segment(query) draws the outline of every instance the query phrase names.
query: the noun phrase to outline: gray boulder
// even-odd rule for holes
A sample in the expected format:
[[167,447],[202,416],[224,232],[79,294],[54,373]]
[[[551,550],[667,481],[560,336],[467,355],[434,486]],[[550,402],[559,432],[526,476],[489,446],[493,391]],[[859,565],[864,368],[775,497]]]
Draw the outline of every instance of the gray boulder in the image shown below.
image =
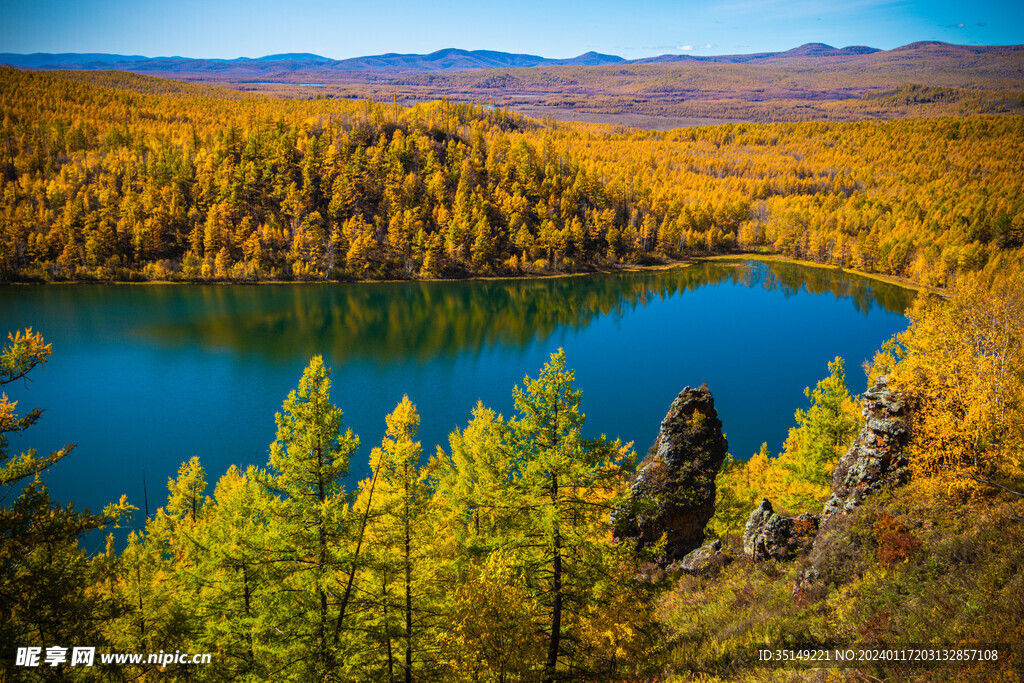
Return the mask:
[[898,486],[909,481],[908,463],[902,452],[909,436],[903,399],[888,388],[887,377],[883,376],[863,395],[866,423],[851,447],[838,461],[833,478],[832,495],[825,505],[822,514],[822,528],[826,528],[835,516],[852,511],[869,495],[884,488]]
[[678,569],[685,573],[693,575],[709,575],[714,574],[734,559],[722,551],[722,544],[719,539],[712,543],[696,549],[687,554],[678,564]]
[[661,425],[659,433],[630,486],[626,502],[611,515],[617,539],[634,542],[639,548],[654,546],[664,536],[665,545],[656,561],[662,566],[679,561],[703,544],[705,526],[714,514],[715,480],[726,455],[727,445],[710,391],[705,386],[698,388],[685,387],[673,402]]
[[744,532],[744,554],[755,561],[766,560],[784,561],[794,559],[799,552],[809,550],[818,530],[819,520],[817,516],[804,513],[795,517],[788,517],[775,513],[770,502],[765,498],[758,508],[754,510],[749,519]]

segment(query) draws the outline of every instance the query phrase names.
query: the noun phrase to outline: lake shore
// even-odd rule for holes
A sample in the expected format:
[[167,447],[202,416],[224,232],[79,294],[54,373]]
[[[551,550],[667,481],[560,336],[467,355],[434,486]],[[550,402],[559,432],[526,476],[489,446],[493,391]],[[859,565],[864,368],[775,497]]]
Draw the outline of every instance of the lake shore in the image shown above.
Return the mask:
[[868,272],[859,270],[771,254],[744,253],[739,255],[716,255],[696,258],[697,261],[757,260],[755,261],[789,263],[803,266],[827,269],[891,284],[907,289],[922,292],[926,292],[945,297],[947,291],[943,289],[920,284],[908,278]]
[[[903,312],[915,293],[836,272],[742,259],[658,263],[594,277],[566,276],[471,282],[395,282],[373,286],[205,287],[0,287],[0,321],[8,331],[30,326],[54,346],[53,358],[30,386],[11,398],[53,409],[34,431],[33,445],[48,453],[74,440],[77,455],[54,469],[54,494],[93,508],[139,489],[143,469],[165,481],[194,453],[211,473],[265,462],[267,445],[274,439],[274,415],[310,358],[319,354],[330,368],[345,423],[369,445],[379,443],[386,416],[404,394],[423,412],[418,438],[430,446],[447,444],[454,428],[464,426],[478,402],[508,416],[515,407],[510,391],[547,362],[551,352],[563,347],[586,397],[586,415],[595,432],[649,447],[667,407],[684,386],[712,386],[733,453],[746,458],[767,441],[775,452],[784,441],[805,387],[814,385],[835,355],[848,359],[850,367],[872,357],[881,343],[907,327]],[[110,463],[119,476],[92,477],[97,462]]]
[[518,275],[475,275],[463,277],[433,278],[394,278],[386,279],[362,278],[331,280],[264,280],[196,279],[170,280],[64,280],[58,281],[18,280],[6,281],[2,285],[22,285],[26,286],[95,284],[128,285],[285,285],[381,283],[410,282],[440,282],[544,280],[558,278],[584,277],[594,275],[657,271],[690,266],[705,262],[744,260],[785,263],[831,270],[892,284],[906,289],[945,296],[945,289],[923,285],[908,278],[869,272],[778,255],[749,252],[728,253],[667,260],[663,262],[648,264],[605,264],[586,271],[555,273],[526,273]]

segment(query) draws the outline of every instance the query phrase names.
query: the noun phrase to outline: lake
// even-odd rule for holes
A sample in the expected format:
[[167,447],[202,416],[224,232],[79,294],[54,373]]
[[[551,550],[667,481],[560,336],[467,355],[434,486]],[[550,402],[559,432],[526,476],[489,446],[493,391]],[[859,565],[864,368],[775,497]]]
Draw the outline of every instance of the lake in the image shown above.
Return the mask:
[[466,425],[477,400],[510,416],[513,388],[527,374],[534,377],[553,351],[562,346],[582,392],[587,432],[635,442],[639,456],[646,452],[671,401],[684,386],[709,384],[734,457],[746,459],[766,441],[774,454],[781,448],[796,409],[808,405],[802,390],[827,375],[827,363],[837,355],[846,359],[848,385],[853,393],[866,389],[861,365],[887,339],[907,326],[903,312],[916,294],[896,286],[828,269],[751,261],[713,261],[669,270],[531,280],[271,285],[61,285],[0,287],[0,322],[5,332],[30,326],[52,343],[53,355],[48,365],[5,389],[22,413],[34,406],[46,409],[41,421],[29,431],[11,438],[11,449],[48,452],[70,441],[79,446],[45,476],[54,498],[97,510],[125,493],[141,510],[145,477],[151,511],[166,503],[166,482],[190,456],[199,455],[211,487],[230,465],[265,464],[275,433],[274,416],[313,354],[322,354],[332,370],[332,399],[363,443],[352,467],[352,478],[366,474],[369,449],[382,441],[385,417],[407,393],[422,417],[420,437],[429,456],[454,428]]

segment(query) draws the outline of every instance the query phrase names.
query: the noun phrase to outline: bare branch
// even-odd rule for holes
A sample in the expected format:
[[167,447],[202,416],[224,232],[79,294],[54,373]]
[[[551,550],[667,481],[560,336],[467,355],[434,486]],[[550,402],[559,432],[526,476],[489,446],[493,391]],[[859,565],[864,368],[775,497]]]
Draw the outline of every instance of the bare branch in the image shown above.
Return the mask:
[[958,473],[956,476],[960,478],[965,478],[1003,490],[1003,491],[1019,497],[1024,498],[1024,492],[1019,492],[1006,487],[991,480],[990,479],[966,473]]

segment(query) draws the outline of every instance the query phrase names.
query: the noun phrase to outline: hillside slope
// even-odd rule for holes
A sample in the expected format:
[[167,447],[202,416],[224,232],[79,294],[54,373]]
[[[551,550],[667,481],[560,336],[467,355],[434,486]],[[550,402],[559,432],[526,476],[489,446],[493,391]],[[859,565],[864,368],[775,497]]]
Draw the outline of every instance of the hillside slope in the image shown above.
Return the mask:
[[[661,128],[686,125],[683,116],[766,122],[782,120],[854,120],[987,113],[1021,113],[1024,109],[1024,46],[966,46],[934,42],[915,43],[884,51],[864,46],[835,47],[813,42],[782,52],[713,56],[671,55],[628,61],[620,57],[591,52],[568,59],[550,59],[534,55],[449,48],[426,54],[387,54],[338,60],[307,54],[285,54],[227,60],[107,55],[0,55],[0,62],[20,68],[125,71],[297,97],[365,97],[408,104],[442,98],[507,105],[531,116],[578,120],[595,120]],[[901,92],[907,87],[917,88],[909,99]],[[646,122],[640,115],[664,119]]]

